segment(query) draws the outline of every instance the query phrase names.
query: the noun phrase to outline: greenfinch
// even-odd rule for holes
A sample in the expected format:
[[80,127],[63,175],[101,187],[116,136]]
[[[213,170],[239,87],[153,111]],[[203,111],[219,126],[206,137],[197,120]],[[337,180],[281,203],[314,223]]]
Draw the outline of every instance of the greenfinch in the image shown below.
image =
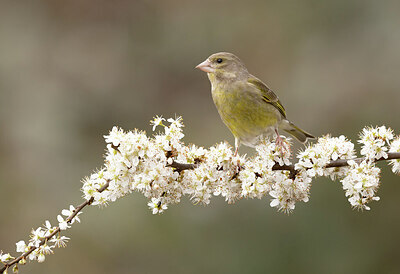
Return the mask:
[[249,73],[244,64],[238,57],[231,53],[223,52],[219,52],[211,55],[203,62],[195,67],[206,72],[211,83],[212,98],[218,110],[220,117],[235,137],[235,155],[237,155],[238,149],[241,144],[253,147],[260,141],[262,136],[270,136],[276,133],[276,141],[277,145],[284,146],[283,141],[279,134],[278,129],[282,129],[293,136],[298,140],[303,143],[315,137],[301,129],[289,121],[286,117],[286,112],[277,95],[265,84],[260,80]]

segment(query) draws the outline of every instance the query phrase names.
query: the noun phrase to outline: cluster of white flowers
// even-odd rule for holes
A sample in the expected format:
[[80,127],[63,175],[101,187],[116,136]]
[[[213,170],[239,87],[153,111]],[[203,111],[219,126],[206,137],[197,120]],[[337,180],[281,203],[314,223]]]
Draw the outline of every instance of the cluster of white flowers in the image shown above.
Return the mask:
[[[27,257],[23,257],[19,262],[21,265],[26,263],[26,259],[32,260],[36,260],[39,262],[45,262],[45,256],[53,253],[53,248],[65,247],[69,239],[68,237],[60,235],[59,230],[65,230],[71,226],[69,225],[75,222],[80,222],[79,215],[83,212],[77,212],[74,218],[69,217],[77,210],[71,205],[68,211],[67,209],[62,210],[61,215],[57,215],[58,226],[52,226],[50,222],[46,220],[44,225],[36,229],[32,229],[29,242],[27,244],[22,240],[16,243],[16,251],[23,254],[27,252],[31,251]],[[5,264],[14,259],[9,253],[5,254],[0,253],[0,261]],[[15,264],[13,268],[14,273],[18,273],[18,264]],[[61,216],[64,215],[67,219]]]
[[311,180],[303,176],[305,174],[300,172],[295,174],[287,170],[274,170],[274,167],[280,168],[287,167],[291,165],[290,159],[291,155],[290,149],[283,149],[290,148],[290,140],[282,137],[284,142],[284,148],[278,146],[275,143],[265,140],[255,147],[258,155],[251,159],[246,164],[248,170],[240,174],[241,182],[243,190],[243,196],[252,198],[256,197],[260,199],[267,193],[273,198],[269,206],[276,207],[280,210],[286,212],[292,211],[295,207],[295,203],[299,201],[307,202],[308,200]]
[[[312,178],[319,176],[330,176],[332,180],[339,178],[352,206],[366,209],[365,203],[378,199],[374,196],[379,183],[379,173],[373,163],[359,164],[355,163],[346,164],[347,160],[355,159],[354,144],[344,136],[337,137],[325,136],[318,139],[316,143],[307,147],[297,155],[298,161],[293,167],[291,163],[290,139],[283,138],[284,145],[279,147],[267,139],[262,139],[256,147],[257,154],[252,157],[234,155],[232,147],[226,143],[221,143],[207,149],[193,145],[185,146],[182,141],[184,135],[182,131],[183,126],[181,118],[167,120],[157,116],[152,122],[154,131],[160,126],[165,130],[151,138],[138,130],[126,132],[116,127],[106,136],[107,150],[105,167],[84,180],[82,189],[85,199],[94,198],[93,204],[104,205],[134,191],[142,192],[149,200],[148,206],[154,214],[165,212],[170,204],[179,203],[182,196],[187,195],[195,203],[209,204],[212,196],[222,196],[229,204],[243,198],[263,198],[269,194],[272,198],[270,205],[286,212],[293,210],[297,201],[308,202]],[[370,161],[387,156],[387,146],[393,138],[392,130],[384,127],[364,129],[359,142],[363,144],[362,153]],[[195,168],[181,170],[175,164],[195,164]],[[400,151],[400,141],[392,142],[391,151]],[[336,167],[326,167],[333,161],[343,160],[343,165]],[[400,161],[393,160],[393,170],[400,170]],[[107,184],[109,186],[102,192],[97,191]]]
[[245,157],[233,157],[232,148],[226,143],[222,143],[210,148],[207,152],[202,150],[205,154],[202,159],[197,168],[193,170],[188,170],[183,173],[180,184],[183,188],[183,194],[186,194],[190,196],[192,201],[196,204],[198,203],[209,204],[212,195],[218,196],[219,195],[223,196],[230,204],[239,198],[240,186],[237,182],[237,174],[238,170],[245,160]]
[[[152,138],[148,138],[144,132],[134,131],[125,132],[121,129],[114,127],[108,136],[105,137],[107,143],[107,150],[105,162],[105,167],[84,179],[82,189],[85,199],[95,198],[92,204],[97,205],[105,205],[136,190],[142,192],[147,198],[151,199],[149,206],[153,211],[153,213],[161,213],[166,209],[168,204],[179,202],[182,192],[182,186],[178,184],[179,172],[168,166],[179,152],[186,150],[190,156],[196,156],[196,148],[188,149],[183,147],[180,141],[183,138],[181,118],[175,119],[168,119],[169,125],[165,126],[163,122],[165,119],[158,117],[153,120],[154,129],[158,126],[164,126],[164,134],[157,135]],[[97,191],[108,184],[108,186],[103,192]]]
[[[376,167],[375,160],[388,158],[387,152],[390,146],[390,152],[395,151],[396,150],[396,143],[392,141],[394,137],[392,129],[382,126],[377,128],[369,127],[364,128],[360,136],[360,140],[358,141],[362,146],[360,154],[366,157],[358,161],[349,161],[347,162],[349,166],[345,175],[341,180],[345,194],[353,208],[370,210],[370,206],[365,205],[372,200],[378,201],[380,198],[375,196],[380,184],[380,169]],[[396,163],[392,161],[394,173],[396,171],[395,167]],[[400,146],[397,147],[400,151]]]
[[353,159],[347,162],[351,166],[346,176],[341,180],[346,197],[349,197],[348,200],[353,207],[358,209],[362,209],[371,210],[366,204],[372,200],[378,201],[380,197],[374,196],[378,188],[380,183],[379,178],[380,173],[380,169],[376,167],[374,163],[367,160],[362,161],[360,164],[356,163]]
[[[362,146],[360,154],[366,157],[361,160],[353,161],[355,157],[354,144],[342,136],[335,138],[327,136],[318,139],[317,143],[308,147],[302,152],[298,154],[299,161],[295,164],[296,170],[303,170],[308,177],[323,176],[330,176],[332,180],[339,178],[342,183],[346,196],[353,207],[359,209],[370,209],[366,204],[372,200],[379,200],[379,197],[375,196],[377,190],[379,186],[379,181],[380,169],[375,166],[374,161],[380,159],[387,159],[388,146],[390,145],[390,152],[400,151],[400,143],[394,142],[390,143],[394,138],[392,129],[383,126],[375,128],[369,127],[364,128],[360,136],[359,142]],[[331,162],[341,159],[345,161],[346,166],[328,167]],[[399,160],[392,160],[393,171],[397,171],[400,166]]]
[[308,202],[309,200],[309,193],[311,185],[311,178],[307,176],[304,172],[299,172],[296,174],[294,179],[290,178],[290,174],[286,171],[280,171],[276,172],[275,171],[274,182],[272,185],[272,190],[268,193],[274,198],[269,205],[272,207],[276,207],[280,210],[286,212],[292,212],[295,208],[295,203],[299,201]]
[[[329,136],[318,138],[317,144],[310,145],[297,155],[298,161],[295,165],[295,171],[294,178],[288,171],[273,171],[270,180],[272,181],[270,195],[274,198],[271,202],[270,205],[286,212],[293,210],[297,201],[307,202],[309,199],[309,194],[312,178],[318,176],[329,176],[333,179],[344,174],[343,169],[337,168],[324,168],[329,162],[341,159],[350,159],[354,157],[354,145],[343,136],[333,138]],[[284,162],[285,165],[291,165],[287,157]],[[270,165],[279,162],[275,157]]]
[[[391,142],[389,152],[396,152],[400,153],[400,136],[398,136]],[[389,161],[389,162],[392,166],[392,171],[397,174],[399,174],[400,172],[400,159],[394,159]]]
[[[135,191],[140,192],[149,199],[148,205],[153,214],[163,213],[171,204],[179,203],[183,195],[189,196],[193,203],[209,204],[212,196],[222,196],[229,204],[243,198],[258,198],[271,197],[270,206],[285,212],[291,212],[295,207],[296,202],[308,202],[312,178],[319,176],[328,176],[333,180],[339,178],[350,203],[354,208],[370,210],[366,203],[379,200],[376,194],[379,184],[380,169],[375,166],[375,161],[388,158],[388,152],[400,152],[400,137],[394,138],[392,129],[384,127],[363,129],[359,142],[363,145],[360,153],[366,157],[356,159],[353,143],[348,140],[344,136],[336,137],[325,136],[318,139],[316,143],[308,146],[297,155],[298,161],[294,166],[291,162],[290,140],[282,136],[283,144],[279,145],[267,139],[260,139],[260,143],[255,148],[257,153],[251,157],[234,155],[232,147],[225,142],[218,144],[207,149],[193,145],[186,146],[182,141],[183,129],[182,118],[168,119],[157,117],[152,121],[153,131],[160,127],[164,130],[150,138],[142,131],[125,131],[115,126],[105,138],[107,145],[104,167],[83,180],[82,193],[88,204],[103,206]],[[80,222],[76,209],[72,205],[69,210],[64,210],[57,216],[58,226],[52,226],[48,220],[44,226],[32,231],[28,245],[23,241],[17,242],[17,252],[28,253],[19,263],[25,263],[27,259],[43,262],[47,254],[53,253],[53,247],[64,247],[69,238],[60,235],[60,231],[68,229],[76,221]],[[391,163],[393,172],[400,173],[400,159],[393,159]],[[0,253],[0,261],[6,264],[14,259],[10,254]]]
[[340,159],[354,159],[354,144],[348,140],[342,135],[339,137],[331,137],[328,135],[317,139],[317,143],[308,147],[297,155],[298,161],[295,165],[296,170],[304,170],[304,171],[308,177],[325,176],[330,176],[332,180],[333,180],[346,174],[346,168],[340,167],[342,168],[326,168],[326,165],[333,161]]
[[[292,179],[289,171],[273,170],[274,165],[289,166],[291,153],[289,149],[290,145],[289,141],[284,138],[286,145],[282,148],[266,139],[261,141],[256,148],[257,156],[250,158],[244,156],[234,155],[232,147],[224,142],[206,149],[192,145],[186,147],[181,140],[183,138],[181,118],[165,120],[161,117],[156,117],[152,122],[154,131],[161,126],[165,132],[156,135],[152,138],[148,138],[144,132],[135,131],[125,132],[115,126],[105,138],[107,145],[106,162],[105,167],[84,180],[82,189],[85,199],[94,198],[93,205],[105,205],[133,191],[139,191],[150,199],[148,205],[154,214],[161,213],[167,209],[169,204],[178,203],[183,195],[189,196],[193,203],[209,204],[212,196],[223,196],[228,203],[232,203],[241,198],[261,198],[269,194],[274,198],[270,205],[286,211],[293,209],[296,201],[308,201],[310,180],[299,174]],[[197,168],[183,170],[174,167],[173,163],[192,164]],[[109,186],[102,192],[97,191],[107,184]]]
[[388,149],[386,145],[389,145],[391,140],[394,138],[393,134],[393,130],[384,126],[375,128],[369,127],[364,128],[361,134],[360,133],[360,138],[359,143],[362,144],[362,148],[360,152],[362,156],[363,154],[367,158],[372,160],[375,159],[386,158],[388,157],[387,153]]

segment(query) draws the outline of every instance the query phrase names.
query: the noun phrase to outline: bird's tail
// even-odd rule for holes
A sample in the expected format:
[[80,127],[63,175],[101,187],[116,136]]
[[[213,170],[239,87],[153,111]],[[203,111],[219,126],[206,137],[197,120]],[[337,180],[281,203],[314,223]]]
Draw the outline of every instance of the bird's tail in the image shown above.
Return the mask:
[[315,137],[301,129],[289,121],[287,120],[285,120],[281,122],[280,127],[282,129],[290,134],[302,143],[306,142],[308,138],[309,139],[315,139]]

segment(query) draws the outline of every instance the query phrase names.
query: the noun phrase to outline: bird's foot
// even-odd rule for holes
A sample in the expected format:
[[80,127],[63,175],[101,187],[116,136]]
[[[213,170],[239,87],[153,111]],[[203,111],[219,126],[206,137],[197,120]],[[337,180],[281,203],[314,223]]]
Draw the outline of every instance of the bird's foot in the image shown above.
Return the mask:
[[287,152],[290,154],[291,152],[290,146],[279,134],[277,130],[276,131],[275,130],[276,134],[277,135],[275,145],[276,143],[277,151],[278,149],[282,156],[283,155]]
[[[236,164],[235,171],[234,173],[236,174],[233,176],[237,176],[237,175],[239,172],[241,167],[240,166],[239,161],[238,159]],[[236,147],[235,152],[233,158],[237,158],[238,156],[238,147]]]
[[235,179],[239,174],[240,170],[241,172],[242,167],[240,163],[240,156],[238,154],[238,150],[239,148],[238,143],[235,142],[235,152],[232,158],[233,164],[233,174],[231,179]]
[[239,160],[235,163],[233,163],[232,175],[231,180],[235,179],[235,177],[236,179],[242,169],[242,167]]

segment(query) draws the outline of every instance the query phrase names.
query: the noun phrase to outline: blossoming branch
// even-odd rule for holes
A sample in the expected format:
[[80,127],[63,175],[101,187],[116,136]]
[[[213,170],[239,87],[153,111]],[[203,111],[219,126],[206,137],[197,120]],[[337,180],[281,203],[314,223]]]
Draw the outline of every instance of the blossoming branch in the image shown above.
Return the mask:
[[356,158],[354,144],[344,136],[337,137],[325,136],[318,138],[315,144],[309,145],[296,155],[297,162],[292,163],[293,156],[290,147],[290,139],[284,138],[285,145],[283,149],[265,138],[256,148],[256,155],[252,157],[241,155],[235,156],[232,147],[225,142],[218,144],[207,149],[193,145],[186,145],[182,142],[183,134],[183,126],[181,118],[167,120],[157,116],[152,122],[154,132],[160,126],[164,131],[149,138],[143,131],[125,131],[115,126],[105,138],[107,149],[104,166],[83,180],[82,192],[85,202],[76,207],[70,206],[69,210],[64,209],[57,217],[58,226],[54,226],[47,220],[43,226],[32,231],[28,243],[22,240],[17,243],[16,251],[22,254],[15,258],[8,253],[0,252],[0,261],[5,265],[0,268],[0,272],[6,273],[11,269],[14,273],[18,273],[18,266],[26,263],[27,259],[43,262],[46,255],[51,254],[56,247],[65,247],[68,237],[61,236],[61,232],[68,229],[75,222],[80,222],[79,215],[84,207],[91,205],[103,206],[135,191],[139,192],[149,199],[148,205],[153,214],[159,214],[167,210],[169,206],[180,202],[183,195],[187,196],[196,204],[209,204],[213,196],[222,196],[229,204],[244,198],[259,198],[270,197],[270,206],[284,212],[294,211],[296,202],[305,202],[309,200],[311,183],[314,178],[321,176],[328,176],[333,180],[339,180],[351,206],[356,209],[371,210],[367,203],[378,200],[377,191],[380,185],[380,169],[375,165],[377,161],[388,160],[392,167],[392,172],[400,173],[400,136],[395,137],[392,130],[383,126],[376,128],[364,128],[358,141],[362,146],[360,153],[362,157]]

